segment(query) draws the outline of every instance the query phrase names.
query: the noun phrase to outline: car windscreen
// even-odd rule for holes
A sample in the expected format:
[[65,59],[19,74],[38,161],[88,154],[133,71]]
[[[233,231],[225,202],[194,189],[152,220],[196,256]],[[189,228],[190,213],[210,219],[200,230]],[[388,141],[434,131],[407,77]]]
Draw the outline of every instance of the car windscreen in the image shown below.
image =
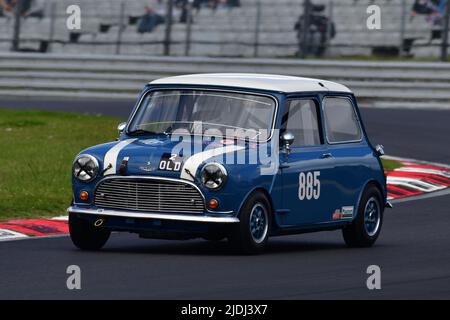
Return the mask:
[[129,134],[137,133],[171,133],[181,129],[193,134],[198,134],[199,125],[201,129],[201,134],[207,135],[212,130],[218,131],[225,136],[234,131],[234,137],[238,138],[243,137],[250,139],[256,139],[263,131],[263,136],[269,137],[272,127],[276,104],[273,98],[267,96],[252,94],[220,91],[200,90],[169,90],[151,91],[145,96],[130,123],[128,130]]

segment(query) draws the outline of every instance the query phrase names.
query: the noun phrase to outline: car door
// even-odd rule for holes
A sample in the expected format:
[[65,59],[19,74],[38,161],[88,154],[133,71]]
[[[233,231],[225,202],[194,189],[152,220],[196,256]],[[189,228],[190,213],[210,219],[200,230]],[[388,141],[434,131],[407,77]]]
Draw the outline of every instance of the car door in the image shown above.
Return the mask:
[[323,107],[324,123],[327,143],[329,152],[333,158],[335,167],[332,174],[332,179],[335,181],[337,189],[336,196],[332,201],[336,209],[342,213],[341,219],[351,219],[356,213],[356,205],[365,182],[369,179],[366,161],[365,159],[371,159],[373,152],[369,146],[365,138],[355,105],[350,96],[325,96],[322,103]]
[[280,222],[285,226],[297,226],[325,222],[330,220],[332,214],[329,202],[334,191],[334,183],[332,179],[332,173],[334,162],[324,141],[319,103],[315,97],[302,97],[287,100],[282,120],[281,131],[291,132],[295,137],[289,153],[285,152],[280,154],[280,162],[282,186],[282,202],[285,209]]

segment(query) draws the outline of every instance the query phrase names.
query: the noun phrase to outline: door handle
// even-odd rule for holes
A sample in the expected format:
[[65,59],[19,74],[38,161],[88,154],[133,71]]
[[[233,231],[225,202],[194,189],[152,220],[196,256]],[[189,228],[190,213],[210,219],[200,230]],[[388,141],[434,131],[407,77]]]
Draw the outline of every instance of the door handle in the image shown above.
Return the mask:
[[331,153],[326,153],[322,154],[321,158],[324,159],[328,158],[332,158],[333,157]]

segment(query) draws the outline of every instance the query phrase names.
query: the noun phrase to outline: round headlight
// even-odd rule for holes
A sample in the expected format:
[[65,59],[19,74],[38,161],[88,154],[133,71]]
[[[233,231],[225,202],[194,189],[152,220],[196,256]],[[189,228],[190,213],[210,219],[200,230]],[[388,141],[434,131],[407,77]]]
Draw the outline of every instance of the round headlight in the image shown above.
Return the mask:
[[77,157],[73,165],[73,173],[74,177],[83,182],[88,182],[96,178],[98,174],[99,170],[99,166],[98,162],[96,158],[90,155],[82,154]]
[[212,190],[216,190],[222,187],[225,183],[227,179],[227,172],[224,166],[218,163],[209,163],[204,166],[201,171],[200,176],[202,184],[207,188]]

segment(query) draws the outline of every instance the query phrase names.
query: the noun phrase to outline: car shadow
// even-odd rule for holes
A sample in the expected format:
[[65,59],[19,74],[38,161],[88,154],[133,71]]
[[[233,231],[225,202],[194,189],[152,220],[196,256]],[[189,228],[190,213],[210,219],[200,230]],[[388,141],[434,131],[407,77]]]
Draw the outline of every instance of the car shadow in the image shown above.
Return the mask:
[[[225,240],[216,242],[201,240],[178,241],[174,240],[149,240],[135,239],[136,243],[131,243],[128,240],[126,244],[114,242],[106,245],[102,252],[109,253],[134,254],[182,255],[188,255],[201,256],[205,255],[212,256],[241,256],[245,255],[236,250]],[[342,250],[347,248],[343,242],[318,240],[318,241],[305,240],[300,237],[294,239],[287,239],[275,238],[270,240],[263,255],[274,255],[295,252],[299,253],[304,252],[324,251],[331,250]]]

